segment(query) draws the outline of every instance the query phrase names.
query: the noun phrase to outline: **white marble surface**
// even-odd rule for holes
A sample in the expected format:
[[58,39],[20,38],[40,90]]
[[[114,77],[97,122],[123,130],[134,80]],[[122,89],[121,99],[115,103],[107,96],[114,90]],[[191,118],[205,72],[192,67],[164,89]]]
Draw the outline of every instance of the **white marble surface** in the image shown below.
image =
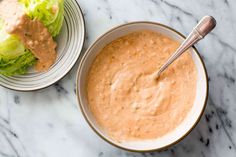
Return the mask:
[[77,103],[75,93],[75,76],[77,65],[74,68],[65,78],[56,84],[46,89],[36,92],[22,93],[9,90],[0,87],[0,157],[76,157],[81,156],[92,157],[96,156],[101,157],[126,157],[131,156],[135,157],[150,156],[168,157],[172,156],[205,157],[219,157],[224,156],[231,157],[236,156],[236,58],[236,0],[132,0],[78,0],[83,10],[86,22],[87,34],[86,48],[101,34],[116,25],[132,21],[142,20],[155,21],[163,23],[175,28],[186,35],[203,15],[208,14],[212,15],[218,20],[218,25],[214,32],[203,41],[196,46],[198,48],[205,61],[209,75],[210,85],[210,89],[208,103],[205,113],[197,127],[181,142],[165,151],[159,152],[141,154],[127,152],[114,147],[101,140],[88,126],[77,107]]

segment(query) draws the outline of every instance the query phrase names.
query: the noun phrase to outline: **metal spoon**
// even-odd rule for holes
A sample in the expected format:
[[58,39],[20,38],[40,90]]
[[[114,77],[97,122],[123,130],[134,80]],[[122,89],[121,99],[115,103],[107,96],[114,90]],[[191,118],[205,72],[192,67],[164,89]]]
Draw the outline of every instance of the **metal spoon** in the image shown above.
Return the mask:
[[174,53],[165,63],[159,70],[157,74],[157,79],[165,69],[171,64],[182,54],[188,49],[200,40],[204,38],[207,34],[213,30],[216,25],[216,20],[211,16],[204,16],[197,25],[188,36],[180,46]]

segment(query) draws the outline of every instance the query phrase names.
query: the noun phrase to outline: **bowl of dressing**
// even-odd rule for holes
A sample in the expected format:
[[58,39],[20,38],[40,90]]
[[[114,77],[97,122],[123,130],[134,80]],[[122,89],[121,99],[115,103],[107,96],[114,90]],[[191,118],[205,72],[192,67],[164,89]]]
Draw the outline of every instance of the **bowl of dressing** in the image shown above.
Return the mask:
[[77,74],[77,96],[79,106],[86,120],[93,130],[103,139],[113,145],[120,148],[131,151],[143,152],[166,149],[178,142],[190,133],[200,119],[205,108],[208,95],[208,84],[206,68],[196,48],[194,46],[179,58],[156,80],[156,74],[158,70],[169,57],[175,51],[185,38],[182,34],[169,27],[159,23],[142,22],[137,22],[129,23],[113,28],[101,36],[91,45],[83,56],[80,63]]

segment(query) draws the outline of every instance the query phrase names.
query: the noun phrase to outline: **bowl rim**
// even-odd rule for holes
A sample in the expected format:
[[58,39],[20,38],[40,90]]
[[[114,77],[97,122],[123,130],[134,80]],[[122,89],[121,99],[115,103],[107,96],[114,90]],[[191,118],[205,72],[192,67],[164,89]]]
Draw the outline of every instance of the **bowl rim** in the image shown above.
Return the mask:
[[79,56],[78,57],[75,61],[72,67],[63,75],[54,80],[51,84],[45,86],[40,88],[31,89],[27,90],[21,89],[17,89],[6,86],[4,84],[0,84],[0,87],[4,87],[5,88],[13,91],[24,92],[29,92],[42,90],[47,88],[53,85],[64,78],[71,70],[72,72],[73,67],[75,66],[79,59],[82,55],[81,51],[82,52],[83,51],[85,44],[87,30],[86,29],[85,20],[83,12],[81,7],[78,1],[76,0],[75,1],[77,6],[81,14],[82,20],[81,19],[82,23],[82,27],[84,28],[84,32],[83,32],[84,34],[82,40],[82,44]]
[[105,36],[113,31],[117,29],[128,25],[139,24],[150,24],[158,26],[163,27],[175,33],[180,36],[184,39],[186,39],[186,36],[185,36],[181,33],[173,28],[161,23],[149,21],[135,21],[133,22],[125,23],[112,28],[101,35],[92,43],[83,55],[80,61],[77,72],[76,77],[76,90],[77,102],[77,106],[81,111],[84,118],[92,130],[101,138],[105,141],[114,146],[121,149],[132,152],[136,152],[140,153],[157,151],[161,151],[166,149],[178,143],[186,137],[196,126],[200,120],[203,114],[207,104],[207,101],[209,93],[209,86],[207,70],[202,58],[200,55],[199,51],[197,50],[195,46],[192,47],[199,58],[201,63],[203,67],[204,73],[206,77],[205,82],[206,80],[206,93],[205,97],[204,104],[198,117],[191,128],[183,135],[178,139],[167,145],[159,148],[149,149],[142,149],[136,150],[138,149],[132,149],[121,146],[114,143],[110,140],[105,137],[97,131],[96,127],[93,126],[90,122],[88,117],[87,117],[85,112],[82,106],[82,103],[79,95],[78,88],[78,84],[79,74],[82,68],[81,68],[85,58],[87,57],[88,53],[94,46],[97,43]]

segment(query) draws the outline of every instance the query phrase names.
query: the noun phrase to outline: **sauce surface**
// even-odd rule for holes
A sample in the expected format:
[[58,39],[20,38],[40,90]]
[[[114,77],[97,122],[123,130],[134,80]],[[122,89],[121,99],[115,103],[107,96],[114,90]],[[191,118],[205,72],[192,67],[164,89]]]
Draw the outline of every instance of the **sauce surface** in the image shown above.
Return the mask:
[[118,141],[123,141],[144,140],[158,138],[174,130],[184,119],[193,105],[195,99],[197,72],[193,61],[189,53],[185,53],[177,60],[156,80],[155,75],[160,67],[178,47],[179,43],[161,34],[145,30],[143,31],[135,32],[115,40],[103,48],[94,61],[89,72],[87,82],[87,95],[90,109],[99,125],[109,136]]
[[51,65],[55,62],[56,56],[56,50],[55,50],[57,45],[54,41],[51,35],[48,31],[46,27],[38,20],[32,20],[28,17],[24,11],[22,6],[18,3],[18,0],[5,0],[0,3],[0,15],[1,17],[4,21],[5,28],[8,33],[17,35],[26,47],[27,48],[32,51],[32,52],[38,60],[36,67],[36,70],[40,71],[44,71],[49,69]]

